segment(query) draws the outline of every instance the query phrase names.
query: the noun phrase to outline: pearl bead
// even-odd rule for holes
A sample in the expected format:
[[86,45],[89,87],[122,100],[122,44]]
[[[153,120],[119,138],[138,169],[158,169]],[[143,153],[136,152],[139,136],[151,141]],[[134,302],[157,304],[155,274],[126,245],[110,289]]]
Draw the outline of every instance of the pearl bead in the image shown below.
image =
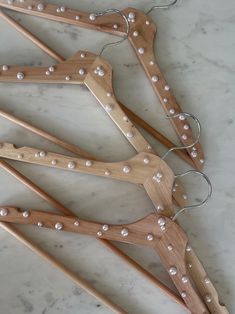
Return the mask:
[[166,219],[162,217],[158,219],[158,225],[161,226],[165,226],[166,224]]
[[186,119],[184,115],[182,113],[179,117],[179,120],[184,121]]
[[30,214],[29,213],[28,211],[24,211],[22,214],[24,218],[28,218]]
[[5,217],[9,214],[9,213],[8,209],[4,208],[3,207],[0,211],[0,216]]
[[81,53],[80,57],[83,58],[85,58],[85,53]]
[[105,110],[109,112],[111,112],[113,109],[113,105],[112,104],[108,104],[105,106]]
[[149,241],[153,241],[154,239],[154,238],[153,234],[148,234],[147,237],[148,242]]
[[186,247],[186,251],[189,252],[191,252],[192,248],[190,245],[187,245]]
[[85,70],[82,68],[80,69],[79,70],[79,75],[81,75],[81,76],[85,74]]
[[177,273],[177,268],[173,266],[173,268],[172,266],[169,270],[169,274],[172,276],[175,276]]
[[147,24],[145,25],[150,25],[150,21],[147,20],[145,23]]
[[112,94],[109,92],[107,92],[107,97],[111,97]]
[[187,140],[188,138],[186,134],[183,134],[182,137],[183,140]]
[[57,13],[60,13],[60,9],[59,6],[56,10]]
[[206,294],[208,295],[205,295],[205,299],[206,303],[211,303],[212,302],[212,298],[210,294]]
[[187,296],[186,292],[182,292],[181,295],[182,298],[186,298]]
[[98,237],[101,237],[103,235],[101,231],[98,231],[97,234]]
[[46,156],[46,152],[42,151],[39,153],[40,157],[45,157]]
[[100,69],[99,71],[98,69],[98,75],[101,77],[103,77],[105,74],[106,73],[104,69]]
[[125,228],[121,230],[121,234],[123,237],[127,237],[129,234],[129,230],[126,228]]
[[169,85],[165,85],[165,88],[164,86],[165,91],[169,91],[170,90],[170,86]]
[[19,159],[23,159],[24,155],[22,154],[18,154],[17,158]]
[[159,183],[160,183],[163,176],[163,174],[159,172],[157,173],[153,176],[153,179]]
[[144,54],[145,50],[142,46],[141,48],[138,49],[139,54]]
[[157,207],[157,211],[160,212],[164,211],[164,207],[162,205],[158,205]]
[[104,231],[108,231],[109,230],[109,226],[106,224],[102,226],[102,230]]
[[66,76],[65,79],[66,81],[70,81],[71,80],[71,76]]
[[75,20],[80,20],[80,16],[78,14],[76,17],[75,15]]
[[93,21],[96,20],[96,15],[93,13],[89,15],[89,19]]
[[129,12],[128,17],[128,18],[132,20],[135,19],[136,16],[134,12]]
[[172,251],[173,250],[173,246],[172,245],[168,245],[168,247],[167,247],[169,251]]
[[87,160],[85,164],[87,168],[88,167],[91,167],[93,164],[93,162],[89,160]]
[[188,266],[188,268],[192,269],[190,268],[192,268],[192,264],[189,263]]
[[183,194],[182,197],[185,201],[186,200],[188,199],[187,195]]
[[36,153],[35,154],[36,159],[37,158],[40,157],[40,153],[38,152]]
[[67,9],[63,6],[61,6],[60,9],[60,11],[64,13],[66,10]]
[[198,156],[198,155],[196,151],[192,151],[191,154],[192,157],[195,158]]
[[57,159],[56,161],[55,159],[51,161],[51,163],[53,166],[57,165]]
[[187,276],[183,276],[181,280],[183,284],[184,282],[184,284],[188,283],[188,277]]
[[80,224],[80,222],[79,221],[75,221],[74,224],[74,226],[78,227]]
[[134,37],[138,37],[139,34],[138,31],[134,31],[133,34]]
[[59,222],[55,224],[55,229],[58,230],[62,230],[63,228],[63,224]]
[[55,71],[55,67],[54,66],[50,66],[49,69],[50,72],[54,72]]
[[151,80],[153,81],[151,82],[158,82],[158,80],[159,80],[157,75],[153,75],[155,76],[152,76]]
[[175,110],[174,109],[170,109],[169,112],[172,116],[173,115],[175,114]]
[[123,172],[127,174],[130,173],[131,169],[129,166],[124,166],[123,168]]
[[205,277],[204,281],[206,284],[210,284],[211,281],[210,280],[208,277]]
[[106,170],[105,173],[106,176],[110,176],[111,174],[112,173],[108,170]]
[[17,75],[17,79],[19,80],[23,80],[25,76],[24,73],[20,72],[18,72]]
[[189,125],[185,124],[184,126],[184,130],[189,130],[190,126],[189,128]]
[[152,150],[152,148],[149,144],[147,147],[148,150]]
[[8,71],[9,70],[9,66],[7,65],[3,65],[2,68],[3,71]]
[[149,65],[150,64],[152,66],[156,63],[154,61],[150,61]]
[[202,163],[204,163],[204,159],[200,159],[200,163],[204,164]]
[[133,138],[134,136],[133,132],[129,131],[131,132],[129,132],[126,134],[127,138]]
[[69,162],[68,165],[69,170],[70,169],[74,169],[76,167],[76,163],[74,162]]
[[167,103],[168,101],[167,97],[166,99],[165,97],[163,100],[164,103]]
[[50,71],[46,71],[45,73],[48,77],[51,73]]
[[43,11],[44,9],[44,5],[41,3],[37,5],[37,10],[39,11]]
[[148,158],[147,155],[144,159],[144,163],[147,164],[151,163],[150,162],[149,156]]
[[114,24],[113,27],[114,29],[118,29],[118,24]]
[[43,227],[43,223],[42,222],[38,222],[37,225],[39,228]]

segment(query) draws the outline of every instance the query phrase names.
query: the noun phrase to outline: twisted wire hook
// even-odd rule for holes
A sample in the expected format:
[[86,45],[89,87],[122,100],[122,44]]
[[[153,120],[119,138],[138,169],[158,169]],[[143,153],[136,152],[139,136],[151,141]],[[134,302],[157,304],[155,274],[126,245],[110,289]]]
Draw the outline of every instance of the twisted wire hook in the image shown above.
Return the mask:
[[204,178],[208,185],[208,194],[204,201],[203,201],[200,203],[195,205],[191,205],[180,209],[175,215],[172,219],[174,222],[178,217],[178,216],[182,214],[184,211],[199,208],[207,204],[209,199],[211,198],[212,194],[212,184],[209,178],[203,173],[195,170],[191,170],[181,174],[175,175],[176,180],[178,178],[186,177],[185,176],[193,173],[198,175]]
[[201,124],[198,118],[197,119],[194,115],[187,113],[183,112],[172,116],[166,116],[166,119],[175,119],[175,118],[183,116],[183,117],[187,117],[192,119],[196,122],[198,130],[198,134],[196,139],[195,142],[187,146],[183,146],[177,147],[179,146],[173,147],[166,152],[161,159],[164,160],[165,160],[168,155],[173,151],[178,150],[188,149],[192,148],[199,142],[201,134],[201,128],[202,130]]
[[150,10],[146,12],[146,15],[149,15],[153,10],[158,9],[167,9],[176,4],[178,0],[174,0],[174,1],[168,4],[164,5],[157,5],[153,6]]
[[125,20],[126,24],[126,34],[122,39],[115,42],[113,42],[106,44],[102,47],[101,52],[99,54],[100,57],[106,49],[110,46],[115,46],[119,45],[125,41],[128,38],[130,30],[130,25],[128,20],[125,14],[121,11],[117,9],[108,9],[102,12],[94,13],[94,16],[97,17],[103,16],[110,13],[117,13]]

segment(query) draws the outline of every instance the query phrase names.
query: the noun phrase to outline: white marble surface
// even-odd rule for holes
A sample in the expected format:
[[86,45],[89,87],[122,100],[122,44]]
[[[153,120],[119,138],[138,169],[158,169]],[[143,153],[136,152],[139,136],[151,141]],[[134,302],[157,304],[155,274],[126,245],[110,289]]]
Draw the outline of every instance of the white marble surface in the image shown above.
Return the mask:
[[[234,120],[235,22],[235,0],[223,2],[219,0],[180,0],[178,5],[170,10],[154,12],[152,16],[158,26],[156,46],[157,59],[184,110],[199,116],[203,126],[202,142],[207,156],[205,171],[211,178],[214,188],[213,198],[207,207],[185,215],[181,219],[184,228],[219,292],[222,301],[226,303],[231,312],[235,313],[234,289],[235,275],[234,251],[235,229],[234,200],[235,196],[234,162],[235,144]],[[134,151],[98,105],[93,97],[84,88],[59,86],[0,84],[0,108],[12,113],[36,125],[88,150],[101,158],[111,161],[122,160],[133,155]],[[4,231],[0,229],[0,314],[20,314],[25,313],[40,314],[110,313],[110,311],[18,242]],[[99,290],[124,307],[129,313],[140,314],[162,313],[173,314],[186,313],[181,307],[171,301],[151,284],[92,239],[87,237],[36,229],[30,227],[21,227],[22,232],[30,236],[39,244],[85,278]],[[12,162],[10,163],[83,218],[104,220],[108,222],[132,221],[152,211],[153,207],[142,188],[129,184]],[[160,106],[128,42],[121,46],[106,52],[105,57],[113,64],[115,89],[119,99],[171,138],[175,139],[172,129],[159,114]],[[23,24],[66,58],[82,48],[98,53],[103,44],[113,39],[111,36],[62,24],[11,13]],[[2,64],[48,65],[53,61],[0,19],[0,58]],[[51,208],[1,169],[0,184],[0,203],[17,205],[25,208],[30,207],[46,209]],[[19,145],[29,145],[57,151],[63,151],[1,118],[1,141],[9,141]],[[114,7],[123,8],[129,6],[147,9],[154,1],[86,1],[67,0],[66,5],[88,11]],[[154,274],[171,284],[157,257],[149,250],[122,245],[123,249]],[[193,200],[202,198],[204,185],[187,178],[187,189]],[[176,172],[188,169],[178,158],[170,157],[169,162]],[[150,138],[151,143],[160,152],[164,152],[164,148]]]

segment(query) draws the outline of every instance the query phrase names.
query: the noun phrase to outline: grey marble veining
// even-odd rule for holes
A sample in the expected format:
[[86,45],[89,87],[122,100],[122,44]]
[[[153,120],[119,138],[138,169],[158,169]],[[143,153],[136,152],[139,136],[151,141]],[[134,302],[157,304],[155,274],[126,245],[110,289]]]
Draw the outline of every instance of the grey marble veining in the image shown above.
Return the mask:
[[[183,109],[198,116],[203,126],[202,142],[207,156],[205,171],[211,178],[214,189],[213,197],[207,207],[196,210],[181,217],[182,225],[187,232],[192,243],[219,292],[221,300],[226,303],[231,313],[235,312],[234,290],[235,274],[234,258],[235,220],[234,208],[235,186],[234,154],[235,150],[234,106],[235,64],[235,4],[233,0],[222,1],[196,0],[179,0],[179,4],[170,10],[155,11],[152,16],[158,27],[158,34],[155,46],[157,60]],[[134,151],[98,105],[93,97],[86,89],[76,86],[63,86],[0,84],[0,108],[86,149],[107,161],[116,161],[131,157]],[[112,313],[108,309],[22,245],[0,228],[0,314],[39,314]],[[186,312],[150,283],[91,238],[20,226],[21,231],[54,255],[114,301],[133,314],[181,314]],[[83,218],[113,222],[129,222],[141,217],[154,209],[143,188],[129,184],[12,162],[10,163]],[[114,88],[119,99],[170,138],[176,140],[173,130],[164,119],[158,102],[130,45],[126,42],[121,46],[106,51],[104,56],[114,67]],[[19,14],[10,13],[19,21],[63,56],[68,57],[81,48],[98,53],[103,44],[113,40],[113,36]],[[49,65],[55,62],[0,19],[0,56],[1,64]],[[1,170],[0,183],[0,203],[50,210],[48,205],[11,177]],[[8,141],[20,145],[29,145],[60,152],[64,151],[10,123],[1,118],[1,141]],[[118,245],[125,251],[173,288],[171,283],[158,258],[151,250],[132,246]],[[123,8],[129,6],[147,10],[155,1],[79,1],[67,0],[66,5],[88,11],[105,9],[109,7]],[[202,199],[205,187],[201,182],[188,178],[184,181],[193,202]],[[187,166],[177,158],[170,156],[169,162],[176,172],[186,170]],[[153,146],[160,154],[165,151],[163,147],[148,137]],[[59,4],[63,1],[52,1]]]

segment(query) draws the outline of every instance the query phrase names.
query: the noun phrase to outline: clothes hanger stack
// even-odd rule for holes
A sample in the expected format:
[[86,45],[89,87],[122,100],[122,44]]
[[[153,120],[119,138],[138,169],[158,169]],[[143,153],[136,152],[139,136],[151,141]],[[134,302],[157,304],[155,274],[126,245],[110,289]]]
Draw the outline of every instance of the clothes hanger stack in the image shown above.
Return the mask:
[[[156,285],[182,306],[194,314],[215,313],[228,313],[226,307],[220,304],[217,292],[207,275],[197,256],[189,244],[187,236],[176,220],[185,210],[202,206],[206,203],[212,192],[210,181],[201,171],[205,161],[203,150],[199,142],[201,127],[198,119],[182,110],[176,101],[156,62],[154,51],[154,43],[156,28],[149,15],[157,6],[145,13],[133,8],[128,8],[122,11],[112,9],[99,13],[87,13],[52,4],[45,4],[40,1],[23,0],[25,1],[0,0],[0,7],[53,20],[114,34],[123,37],[118,44],[127,38],[135,51],[160,102],[182,143],[183,147],[177,147],[170,141],[118,101],[112,83],[112,66],[101,56],[104,50],[115,43],[105,45],[99,55],[86,51],[79,51],[72,57],[66,60],[3,12],[0,13],[3,18],[59,63],[45,67],[32,67],[3,65],[0,74],[0,83],[82,84],[87,87],[133,147],[137,153],[133,158],[121,162],[107,163],[99,160],[94,156],[78,147],[40,129],[4,111],[0,110],[0,116],[74,153],[78,157],[73,157],[44,151],[39,148],[23,147],[16,147],[15,144],[2,142],[0,149],[0,157],[11,160],[104,177],[143,185],[157,211],[136,222],[124,225],[112,225],[82,220],[15,169],[1,159],[0,166],[40,196],[59,212],[55,214],[32,209],[22,210],[15,206],[2,206],[0,210],[1,226],[42,257],[61,270],[74,281],[117,313],[127,313],[122,308],[97,291],[77,275],[73,273],[57,260],[20,233],[12,224],[29,224],[39,227],[90,235],[96,238],[117,255]],[[178,290],[180,297],[112,244],[107,240],[152,247],[159,255],[164,266]],[[184,188],[176,179],[195,172],[208,182],[208,196],[201,204],[189,206]],[[197,170],[191,170],[176,176],[165,160],[170,152],[174,152]],[[169,149],[163,157],[159,157],[137,128],[134,123],[145,129]],[[192,117],[198,128],[198,134],[195,141],[189,121]],[[176,213],[173,204],[173,198],[180,209]],[[167,8],[178,1],[159,7]]]

